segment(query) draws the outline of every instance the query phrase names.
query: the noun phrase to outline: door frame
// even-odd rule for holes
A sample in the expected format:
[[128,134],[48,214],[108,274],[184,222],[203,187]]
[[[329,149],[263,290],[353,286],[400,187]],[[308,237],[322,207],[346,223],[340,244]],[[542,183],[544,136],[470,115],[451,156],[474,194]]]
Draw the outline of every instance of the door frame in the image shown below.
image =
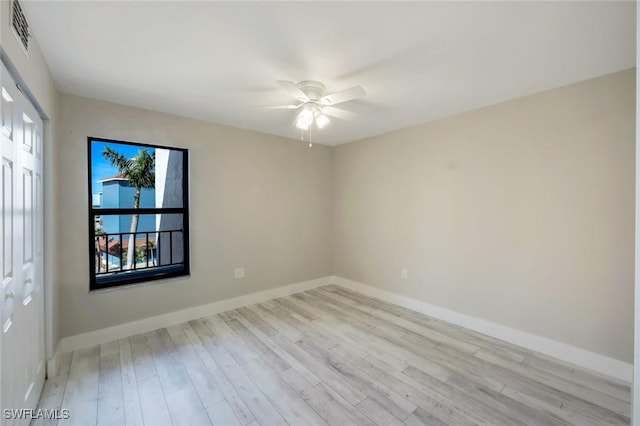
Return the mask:
[[634,365],[631,404],[632,402],[631,424],[636,426],[640,426],[640,76],[638,73],[638,66],[640,63],[640,26],[637,25],[640,21],[640,0],[636,2],[636,98],[636,142],[635,147],[636,151],[635,164],[636,175],[635,200],[636,209],[635,216],[635,286],[634,327]]

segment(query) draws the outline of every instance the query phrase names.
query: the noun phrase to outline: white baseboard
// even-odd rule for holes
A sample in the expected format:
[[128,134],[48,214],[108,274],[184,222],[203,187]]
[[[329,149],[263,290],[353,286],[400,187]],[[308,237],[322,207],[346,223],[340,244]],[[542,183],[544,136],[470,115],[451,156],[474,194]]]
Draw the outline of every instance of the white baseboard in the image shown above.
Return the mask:
[[[62,338],[58,345],[56,355],[96,345],[177,324],[214,314],[262,302],[315,288],[329,284],[331,276],[318,279],[296,283],[268,290],[237,297],[199,306],[168,313],[118,325],[89,332]],[[55,355],[51,367],[56,370]]]
[[557,341],[495,323],[482,319],[429,304],[418,300],[340,277],[332,276],[330,282],[348,289],[360,292],[368,296],[399,305],[441,320],[467,328],[514,344],[573,364],[631,384],[633,373],[633,365],[622,361]]

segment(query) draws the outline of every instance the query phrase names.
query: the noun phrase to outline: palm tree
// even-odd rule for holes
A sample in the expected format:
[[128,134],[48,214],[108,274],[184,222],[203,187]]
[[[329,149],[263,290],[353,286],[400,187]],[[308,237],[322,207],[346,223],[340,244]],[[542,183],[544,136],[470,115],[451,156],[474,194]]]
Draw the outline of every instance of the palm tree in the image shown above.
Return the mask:
[[152,260],[152,264],[153,266],[157,266],[156,263],[156,256],[157,250],[155,250],[156,246],[154,241],[149,241],[148,247],[150,250],[150,252]]
[[151,266],[156,266],[156,260],[153,255],[153,250],[156,246],[153,241],[149,241],[136,249],[136,261],[143,262],[149,259],[151,260]]
[[94,233],[96,241],[96,247],[95,251],[96,251],[97,272],[100,272],[101,269],[102,257],[100,246],[100,240],[106,238],[106,233],[102,227],[99,227],[95,229]]
[[[155,184],[155,153],[151,154],[145,149],[140,150],[137,157],[129,159],[109,147],[105,147],[102,155],[106,159],[115,167],[119,170],[123,177],[127,179],[129,184],[135,188],[133,208],[138,210],[139,206],[141,190],[145,188],[154,188]],[[127,256],[127,269],[133,269],[133,264],[136,258],[135,254],[135,234],[137,230],[139,218],[139,214],[132,215]]]

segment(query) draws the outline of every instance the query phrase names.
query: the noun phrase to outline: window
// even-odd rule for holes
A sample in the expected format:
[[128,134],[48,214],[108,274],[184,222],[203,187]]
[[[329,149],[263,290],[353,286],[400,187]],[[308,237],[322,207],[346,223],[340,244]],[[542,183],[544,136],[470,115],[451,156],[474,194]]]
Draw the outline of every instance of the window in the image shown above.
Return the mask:
[[89,242],[90,264],[90,289],[93,290],[189,274],[188,155],[187,150],[182,149],[88,137],[89,176]]

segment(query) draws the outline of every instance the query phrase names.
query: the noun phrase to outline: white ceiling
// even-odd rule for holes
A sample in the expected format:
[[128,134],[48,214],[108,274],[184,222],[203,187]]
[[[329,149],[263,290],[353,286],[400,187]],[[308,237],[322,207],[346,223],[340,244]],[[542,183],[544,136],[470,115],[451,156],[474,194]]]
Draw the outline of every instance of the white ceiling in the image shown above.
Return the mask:
[[635,66],[635,2],[411,2],[155,2],[87,2],[48,1],[25,3],[26,12],[60,91],[298,139],[301,133],[293,125],[295,111],[262,109],[258,106],[292,103],[292,97],[275,85],[275,80],[321,80],[330,92],[361,84],[369,95],[341,105],[359,115],[351,122],[333,120],[329,126],[312,134],[313,142],[336,145]]

